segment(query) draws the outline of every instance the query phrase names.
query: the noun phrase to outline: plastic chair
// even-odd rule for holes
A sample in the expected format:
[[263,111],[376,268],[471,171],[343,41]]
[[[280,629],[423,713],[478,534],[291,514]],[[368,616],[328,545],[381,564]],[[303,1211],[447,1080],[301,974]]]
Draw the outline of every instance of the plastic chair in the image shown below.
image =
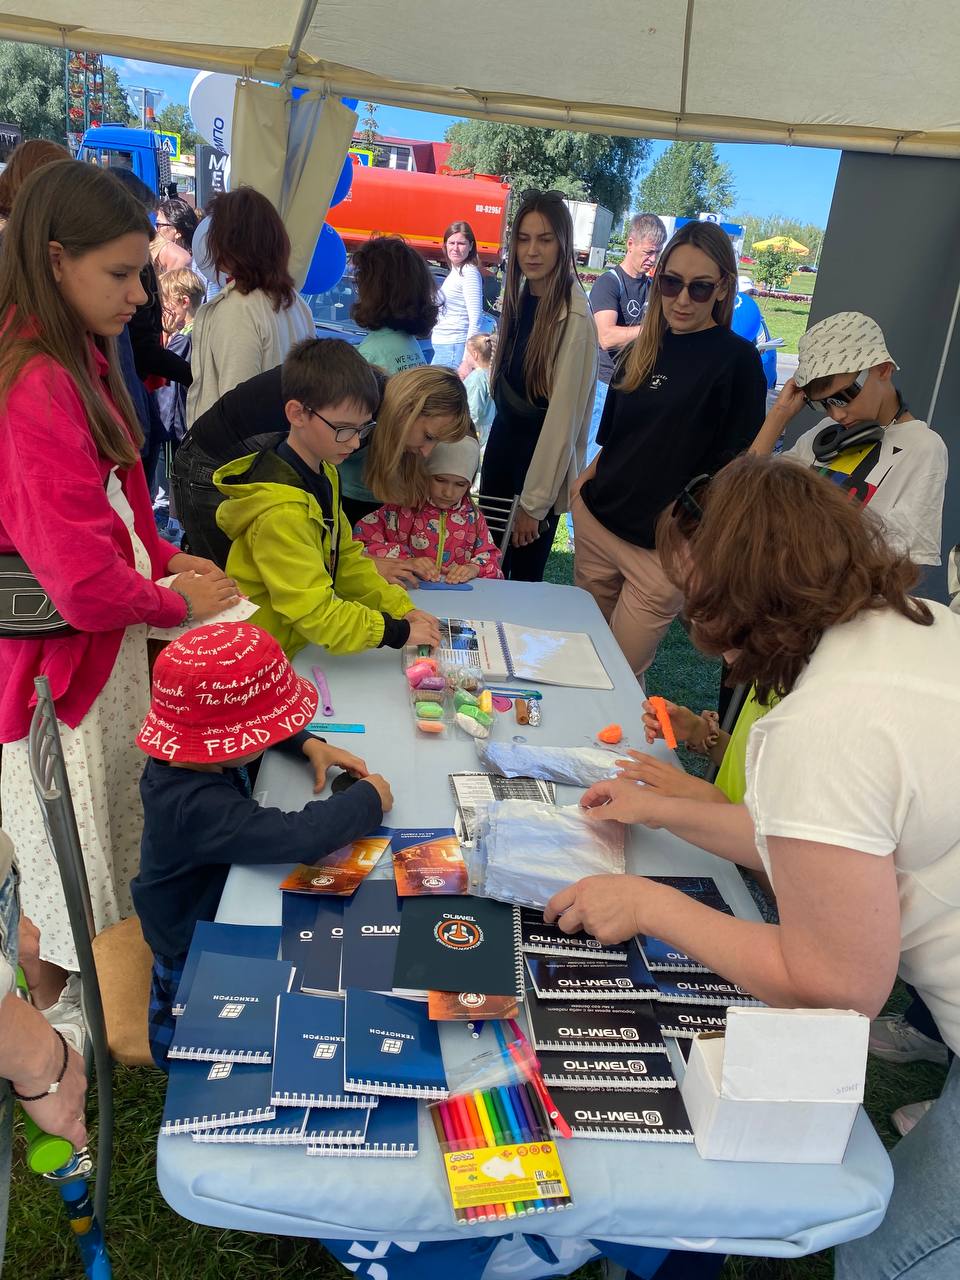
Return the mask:
[[501,555],[505,553],[508,547],[519,503],[519,494],[510,499],[478,494],[475,497],[478,505],[485,518],[492,537],[496,541]]
[[87,1064],[95,1067],[99,1114],[98,1171],[94,1204],[96,1216],[103,1227],[106,1216],[114,1146],[113,1072],[114,1060],[130,1065],[152,1065],[147,1036],[147,1009],[152,958],[135,917],[96,933],[88,883],[52,695],[46,676],[35,679],[37,702],[29,732],[30,768],[49,843],[60,873],[81,976],[83,1011],[88,1033]]

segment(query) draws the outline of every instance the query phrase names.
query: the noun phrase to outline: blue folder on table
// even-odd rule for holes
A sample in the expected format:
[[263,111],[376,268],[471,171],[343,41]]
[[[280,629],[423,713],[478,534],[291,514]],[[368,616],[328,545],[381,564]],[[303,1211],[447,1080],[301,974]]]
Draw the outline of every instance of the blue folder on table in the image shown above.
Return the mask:
[[345,994],[345,1028],[344,1087],[348,1091],[417,1098],[443,1099],[448,1092],[436,1022],[430,1020],[424,1003],[350,987]]

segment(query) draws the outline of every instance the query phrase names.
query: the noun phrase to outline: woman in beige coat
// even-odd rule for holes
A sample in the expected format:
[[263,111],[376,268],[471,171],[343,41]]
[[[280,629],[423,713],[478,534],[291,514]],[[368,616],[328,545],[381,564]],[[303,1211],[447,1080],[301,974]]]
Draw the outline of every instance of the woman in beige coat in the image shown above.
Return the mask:
[[570,489],[583,463],[597,377],[598,349],[594,320],[574,266],[572,220],[559,192],[527,192],[511,227],[500,336],[491,380],[496,412],[484,458],[480,488],[483,494],[520,499],[511,541],[503,562],[504,576],[518,580],[541,581],[560,515],[569,509]]

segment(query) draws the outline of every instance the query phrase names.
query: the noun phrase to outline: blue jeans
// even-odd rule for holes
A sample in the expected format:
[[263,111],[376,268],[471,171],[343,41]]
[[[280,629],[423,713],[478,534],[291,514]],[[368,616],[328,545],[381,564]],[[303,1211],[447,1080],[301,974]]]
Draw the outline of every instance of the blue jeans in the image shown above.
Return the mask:
[[[14,1102],[9,1081],[3,1078],[0,1082],[0,1272],[2,1267],[7,1225],[12,1144]],[[15,971],[18,961],[19,900],[18,896],[19,874],[14,866],[0,888],[0,949],[7,962]]]
[[940,1098],[890,1154],[896,1182],[883,1224],[871,1235],[840,1246],[836,1249],[835,1280],[947,1280],[960,1276],[960,1083],[960,1060],[954,1059]]
[[[589,430],[584,467],[588,466],[596,456],[599,450],[597,443],[597,434],[609,388],[609,384],[598,381],[596,385],[595,400]],[[568,512],[566,518],[569,538],[572,544],[574,538],[574,529],[572,513]]]
[[433,350],[432,364],[448,367],[456,370],[459,366],[463,359],[465,347],[465,342],[435,344]]

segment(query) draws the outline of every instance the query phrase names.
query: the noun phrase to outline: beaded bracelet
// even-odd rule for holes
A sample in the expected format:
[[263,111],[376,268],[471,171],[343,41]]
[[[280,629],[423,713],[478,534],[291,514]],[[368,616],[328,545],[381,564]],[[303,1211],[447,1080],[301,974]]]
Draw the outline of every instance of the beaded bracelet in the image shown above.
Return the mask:
[[170,588],[182,597],[186,605],[186,614],[180,625],[191,625],[194,621],[194,616],[192,604],[185,592],[174,586]]
[[62,1062],[59,1073],[55,1081],[46,1089],[35,1095],[22,1095],[11,1085],[12,1094],[20,1102],[32,1102],[40,1100],[51,1094],[57,1093],[60,1085],[66,1073],[68,1064],[68,1048],[67,1041],[57,1028],[51,1027],[61,1043],[63,1054]]

